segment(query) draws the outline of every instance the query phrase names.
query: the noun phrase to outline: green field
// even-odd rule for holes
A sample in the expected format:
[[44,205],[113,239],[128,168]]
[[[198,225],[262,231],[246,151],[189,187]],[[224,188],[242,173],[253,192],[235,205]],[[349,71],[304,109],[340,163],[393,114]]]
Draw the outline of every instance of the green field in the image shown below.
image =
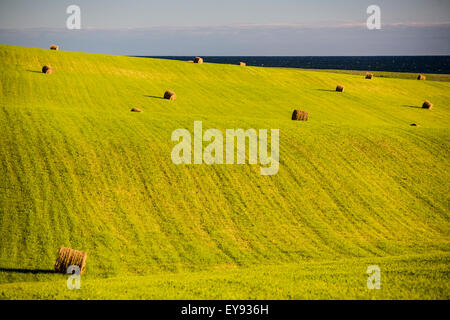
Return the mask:
[[[419,74],[415,73],[395,72],[374,71],[370,71],[375,77],[388,78],[395,78],[402,79],[417,80]],[[344,70],[326,69],[303,69],[312,71],[311,70],[323,72],[345,74],[349,74],[356,75],[365,76],[367,71]],[[450,74],[430,74],[424,73],[421,75],[425,75],[427,80],[438,81],[450,81]]]
[[[127,299],[446,299],[450,298],[449,158],[450,136],[450,82],[377,77],[369,81],[357,74],[239,66],[90,54],[16,47],[0,45],[0,299]],[[192,130],[195,120],[203,121],[203,129],[280,129],[280,167],[277,175],[261,176],[258,165],[176,165],[171,162],[172,132],[180,127]],[[79,291],[66,289],[66,275],[51,273],[60,245],[88,252],[87,268]],[[374,263],[381,268],[381,290],[368,290],[366,268]],[[293,109],[308,110],[310,121],[290,121]],[[160,99],[167,89],[175,90],[178,97],[176,102]],[[44,64],[50,64],[56,72],[50,75],[39,73]],[[425,99],[434,102],[433,110],[420,109]],[[346,86],[344,94],[333,91],[338,83]],[[132,107],[143,109],[143,113],[130,113]]]

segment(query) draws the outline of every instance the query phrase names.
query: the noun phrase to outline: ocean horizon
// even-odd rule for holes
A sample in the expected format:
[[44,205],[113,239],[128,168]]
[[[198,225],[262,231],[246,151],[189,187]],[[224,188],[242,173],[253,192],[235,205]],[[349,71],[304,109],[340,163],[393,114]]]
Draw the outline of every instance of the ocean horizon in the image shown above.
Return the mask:
[[[227,64],[237,64],[242,61],[249,66],[274,67],[312,69],[330,69],[349,70],[372,71],[399,72],[450,74],[450,55],[441,55],[439,56],[202,56],[205,62]],[[157,58],[186,61],[192,60],[193,56],[136,56],[146,58]]]

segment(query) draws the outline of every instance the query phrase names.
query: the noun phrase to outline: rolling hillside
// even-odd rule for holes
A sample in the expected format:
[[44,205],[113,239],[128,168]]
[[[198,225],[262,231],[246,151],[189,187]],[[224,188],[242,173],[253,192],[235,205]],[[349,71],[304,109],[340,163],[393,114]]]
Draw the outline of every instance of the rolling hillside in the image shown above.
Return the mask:
[[[381,78],[367,80],[358,75],[287,69],[247,67],[101,55],[16,47],[0,45],[0,298],[228,298],[345,298],[432,298],[449,299],[450,243],[449,212],[450,82]],[[259,165],[174,165],[169,157],[176,142],[170,141],[174,129],[186,128],[192,133],[195,120],[202,120],[204,129],[280,129],[280,165],[278,175],[260,176]],[[65,286],[66,276],[51,273],[60,245],[88,252],[87,270],[82,279],[82,290],[69,291]],[[367,290],[366,267],[378,263],[382,273],[382,290]],[[309,122],[290,121],[293,109],[308,110]],[[179,98],[175,101],[160,99],[167,89],[174,90]],[[41,74],[40,69],[48,63],[56,70],[52,75]],[[420,108],[425,99],[434,102],[433,111]],[[333,91],[338,83],[346,86],[344,94]],[[143,113],[130,113],[132,107],[143,109]]]

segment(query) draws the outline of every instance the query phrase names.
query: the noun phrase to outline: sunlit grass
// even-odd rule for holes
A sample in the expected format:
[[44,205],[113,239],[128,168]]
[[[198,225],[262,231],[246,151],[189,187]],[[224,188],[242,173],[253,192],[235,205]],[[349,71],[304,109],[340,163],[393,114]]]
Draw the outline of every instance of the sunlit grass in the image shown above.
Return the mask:
[[[299,70],[232,66],[100,55],[0,46],[0,284],[0,291],[4,298],[400,298],[448,298],[449,201],[449,119],[450,83],[389,78],[366,80],[362,76]],[[171,132],[178,128],[188,128],[192,133],[194,120],[203,120],[203,128],[280,129],[280,170],[276,176],[260,176],[258,165],[173,165],[170,156],[172,147]],[[87,269],[82,291],[72,293],[65,288],[65,276],[36,271],[52,269],[60,245],[88,252]],[[367,294],[365,269],[371,261],[385,262],[388,270],[381,293]],[[308,110],[309,122],[290,121],[293,109]],[[175,102],[159,99],[167,89],[174,90],[179,98]],[[44,64],[50,64],[56,71],[52,76],[38,73]],[[436,104],[432,111],[420,109],[424,99]],[[346,86],[344,94],[333,92],[338,83]],[[141,108],[145,113],[130,113],[132,107]],[[397,264],[397,257],[404,257],[405,263]]]

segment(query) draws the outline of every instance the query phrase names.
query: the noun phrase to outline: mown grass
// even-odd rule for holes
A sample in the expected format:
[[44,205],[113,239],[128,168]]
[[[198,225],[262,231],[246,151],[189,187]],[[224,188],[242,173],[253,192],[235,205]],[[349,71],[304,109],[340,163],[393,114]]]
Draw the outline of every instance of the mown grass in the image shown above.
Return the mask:
[[[302,69],[311,71],[312,70],[322,72],[343,74],[347,74],[365,76],[366,72],[373,73],[375,77],[388,78],[393,78],[413,80],[417,80],[419,74],[417,73],[398,72],[376,71],[371,71],[347,70],[325,69]],[[440,74],[422,73],[422,75],[425,75],[427,80],[436,81],[446,81],[446,82],[450,81],[450,74]]]
[[[449,299],[448,255],[429,255],[346,260],[303,263],[256,266],[245,268],[230,267],[226,268],[216,268],[207,271],[172,273],[174,272],[159,273],[149,276],[135,276],[100,279],[87,276],[82,278],[80,290],[68,290],[65,276],[59,275],[52,281],[0,285],[0,298],[9,299],[177,299],[341,299]],[[369,290],[366,284],[368,275],[366,271],[368,266],[376,264],[381,270],[380,289]]]
[[[389,78],[366,80],[362,76],[300,70],[245,67],[89,54],[0,46],[1,93],[0,116],[0,292],[4,298],[302,298],[448,298],[449,202],[449,111],[450,83]],[[194,120],[202,120],[204,128],[280,129],[280,170],[276,176],[260,176],[258,165],[173,165],[170,156],[172,147],[171,132],[178,128],[188,128],[192,133]],[[38,271],[52,270],[59,245],[88,251],[87,270],[82,290],[75,293],[65,288],[65,276]],[[367,293],[365,269],[373,260],[386,263],[382,290],[377,293]],[[311,116],[308,122],[294,122],[289,119],[294,108],[307,110]],[[168,88],[174,90],[179,98],[175,102],[159,99]],[[53,65],[54,75],[38,73],[44,64]],[[432,111],[419,108],[425,99],[436,105]],[[338,83],[347,87],[343,95],[333,91]],[[132,107],[143,109],[143,114],[130,113]]]

